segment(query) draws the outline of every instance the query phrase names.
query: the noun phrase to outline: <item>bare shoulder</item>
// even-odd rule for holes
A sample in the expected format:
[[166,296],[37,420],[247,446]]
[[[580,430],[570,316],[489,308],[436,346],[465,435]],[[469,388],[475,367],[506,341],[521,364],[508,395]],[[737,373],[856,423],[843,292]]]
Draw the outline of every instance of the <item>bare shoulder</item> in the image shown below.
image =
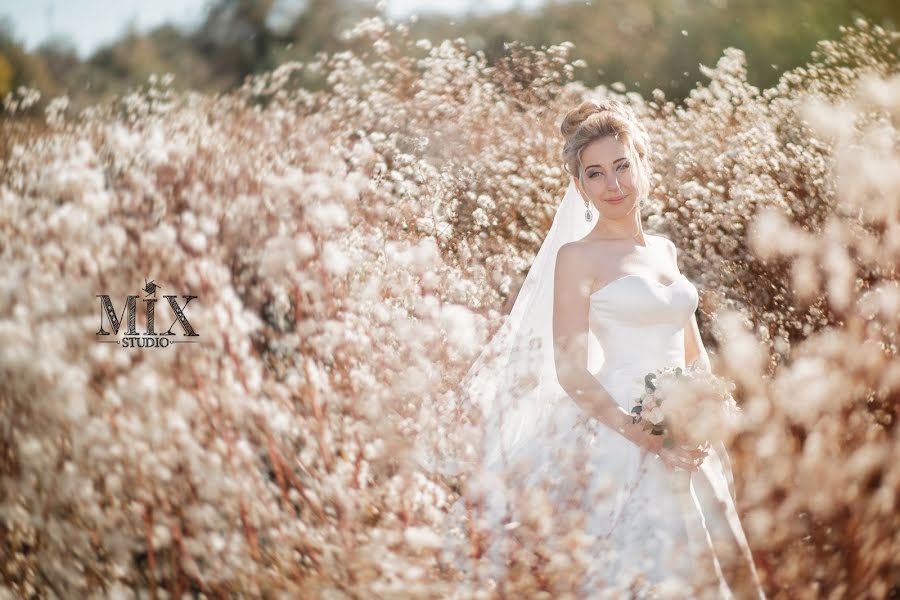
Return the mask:
[[585,243],[581,240],[574,240],[566,243],[559,247],[559,256],[564,257],[563,260],[571,261],[575,260],[576,261],[583,260],[587,249]]
[[580,239],[565,243],[558,249],[557,264],[577,265],[585,261],[586,255],[586,246]]
[[555,268],[555,279],[558,284],[568,287],[590,286],[590,280],[589,273],[591,264],[586,246],[577,240],[562,245],[558,250]]

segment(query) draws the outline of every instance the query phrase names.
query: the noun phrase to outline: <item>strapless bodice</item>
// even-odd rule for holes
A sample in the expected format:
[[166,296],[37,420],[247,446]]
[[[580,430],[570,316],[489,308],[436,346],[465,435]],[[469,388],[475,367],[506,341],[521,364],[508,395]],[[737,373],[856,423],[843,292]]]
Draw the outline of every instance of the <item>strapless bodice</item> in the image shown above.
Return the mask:
[[589,328],[595,342],[589,352],[589,362],[596,377],[612,392],[620,404],[629,410],[636,391],[643,389],[642,380],[636,381],[648,372],[667,366],[684,366],[684,331],[699,304],[699,295],[694,285],[681,273],[668,285],[642,275],[630,274],[615,279],[590,295]]

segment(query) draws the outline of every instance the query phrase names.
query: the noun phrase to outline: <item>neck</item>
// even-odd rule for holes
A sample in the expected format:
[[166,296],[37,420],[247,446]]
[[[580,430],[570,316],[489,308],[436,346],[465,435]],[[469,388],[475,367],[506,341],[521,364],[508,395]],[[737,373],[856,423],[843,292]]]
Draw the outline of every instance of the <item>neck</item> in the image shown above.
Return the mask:
[[593,233],[599,237],[611,239],[629,239],[641,243],[645,243],[645,236],[640,219],[634,212],[620,219],[601,219],[593,229]]

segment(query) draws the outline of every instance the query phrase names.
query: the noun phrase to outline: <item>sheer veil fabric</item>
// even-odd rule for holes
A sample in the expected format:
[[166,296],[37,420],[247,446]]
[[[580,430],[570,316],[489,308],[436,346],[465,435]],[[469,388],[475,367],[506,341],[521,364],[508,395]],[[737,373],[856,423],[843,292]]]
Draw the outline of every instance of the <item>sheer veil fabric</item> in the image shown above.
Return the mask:
[[[555,264],[558,251],[564,244],[584,238],[595,225],[599,214],[595,209],[591,221],[586,220],[583,200],[570,176],[568,186],[547,234],[520,289],[509,315],[473,364],[460,385],[460,401],[464,414],[476,414],[479,418],[479,464],[469,478],[467,492],[450,511],[455,524],[465,518],[466,504],[477,503],[479,507],[479,527],[496,530],[509,522],[509,503],[545,474],[554,444],[547,431],[548,415],[564,403],[574,404],[557,379],[554,358],[552,327]],[[502,574],[506,549],[499,536],[495,535],[490,550],[490,567],[485,576]],[[588,368],[593,372],[602,361],[602,351],[593,336],[589,336]],[[566,433],[575,424],[570,420],[557,432],[556,447],[564,446],[572,440]],[[570,448],[563,447],[559,458],[566,463],[571,462]],[[465,550],[462,531],[457,530],[459,548]],[[444,463],[445,472],[458,472]],[[457,556],[458,567],[468,560]],[[611,467],[607,472],[611,478],[617,469]],[[569,410],[566,414],[573,417],[576,412]],[[476,566],[473,562],[468,564],[467,570]],[[559,418],[553,424],[560,426]]]
[[585,221],[583,201],[572,178],[546,236],[521,287],[508,317],[469,370],[461,385],[463,399],[480,409],[485,418],[483,450],[486,467],[493,470],[514,458],[524,444],[530,442],[541,415],[549,405],[569,396],[558,383],[554,359],[552,325],[555,264],[558,251],[564,244],[581,239],[589,233],[597,221]]

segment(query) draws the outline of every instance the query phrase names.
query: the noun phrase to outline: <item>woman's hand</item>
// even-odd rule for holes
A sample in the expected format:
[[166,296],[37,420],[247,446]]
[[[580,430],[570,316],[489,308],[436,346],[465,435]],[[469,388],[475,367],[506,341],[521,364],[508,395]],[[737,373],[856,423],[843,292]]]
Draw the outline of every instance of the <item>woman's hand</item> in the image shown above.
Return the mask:
[[687,445],[677,445],[671,448],[660,447],[658,454],[668,469],[671,470],[678,468],[693,471],[698,471],[703,461],[707,455],[708,451],[699,447],[693,448]]
[[643,436],[637,442],[640,447],[659,456],[669,471],[675,468],[693,471],[697,471],[708,453],[709,444],[693,447],[686,445],[676,445],[670,448],[663,447],[664,436],[651,434],[643,431]]

